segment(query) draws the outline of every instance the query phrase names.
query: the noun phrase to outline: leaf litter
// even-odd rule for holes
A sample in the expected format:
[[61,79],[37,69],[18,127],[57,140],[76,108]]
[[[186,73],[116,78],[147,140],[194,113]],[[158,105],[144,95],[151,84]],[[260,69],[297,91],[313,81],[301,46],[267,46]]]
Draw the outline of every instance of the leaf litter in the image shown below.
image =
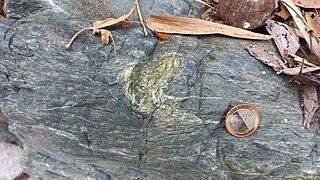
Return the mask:
[[[264,40],[273,39],[281,57],[270,51],[265,47],[257,45],[252,45],[247,47],[250,54],[265,64],[273,68],[277,74],[284,74],[294,76],[288,83],[290,87],[303,91],[304,127],[308,128],[315,126],[314,119],[314,115],[319,106],[316,87],[320,82],[320,48],[319,44],[320,26],[320,8],[320,1],[316,0],[279,0],[274,12],[272,16],[265,20],[257,21],[259,26],[264,26],[270,35],[258,33],[243,29],[246,24],[241,28],[226,25],[222,18],[218,8],[219,0],[194,0],[209,7],[206,10],[201,17],[206,20],[186,17],[169,16],[165,13],[158,16],[152,15],[144,21],[142,18],[141,11],[138,0],[135,0],[135,5],[129,12],[117,18],[108,18],[104,20],[94,22],[91,27],[84,28],[75,34],[66,47],[70,48],[75,39],[83,32],[88,30],[92,30],[94,34],[100,35],[103,44],[109,44],[110,37],[115,48],[115,42],[111,32],[106,28],[116,25],[126,28],[130,27],[132,22],[128,19],[133,16],[134,11],[137,10],[140,22],[143,28],[144,35],[148,35],[145,25],[157,35],[160,39],[167,40],[172,34],[195,35],[201,35],[220,34],[233,37],[247,39]],[[264,10],[262,13],[269,13]],[[255,16],[249,17],[246,18],[255,18]],[[223,1],[228,3],[232,1]]]
[[320,27],[320,20],[319,15],[320,9],[320,1],[316,0],[307,0],[303,1],[299,0],[280,0],[278,8],[274,15],[267,20],[265,24],[265,28],[273,38],[275,44],[281,57],[278,57],[275,53],[271,52],[266,48],[258,45],[252,45],[247,48],[250,54],[260,61],[274,69],[277,74],[285,74],[293,76],[288,83],[289,87],[303,91],[303,103],[304,119],[303,126],[307,128],[313,127],[320,128],[314,117],[319,106],[317,92],[317,87],[320,83],[320,47],[319,43]]
[[140,6],[138,0],[135,0],[135,5],[128,13],[121,16],[117,18],[109,18],[99,21],[94,22],[91,27],[84,28],[76,33],[69,42],[66,46],[67,50],[71,47],[76,38],[83,32],[88,30],[92,30],[93,34],[102,35],[101,39],[103,44],[108,44],[110,37],[112,40],[115,47],[115,44],[112,32],[106,29],[107,28],[114,25],[120,25],[126,22],[128,22],[128,18],[132,16],[135,10],[139,11],[138,12],[140,22],[143,28],[144,33],[147,37],[148,34],[145,25],[150,29],[158,36],[162,39],[166,39],[170,38],[171,34],[203,35],[216,34],[222,34],[228,36],[240,38],[262,40],[267,40],[272,38],[271,36],[263,34],[256,33],[246,30],[234,27],[212,22],[194,18],[172,16],[168,16],[164,14],[157,16],[150,16],[147,20],[143,21]]
[[[115,42],[113,37],[111,31],[110,31],[104,28],[106,28],[115,25],[120,24],[118,23],[126,22],[128,18],[132,16],[135,10],[137,9],[139,17],[141,21],[142,26],[144,30],[145,35],[147,35],[147,31],[142,20],[139,3],[138,0],[135,0],[135,2],[134,6],[128,13],[121,16],[117,18],[108,18],[104,20],[94,22],[92,25],[92,27],[88,27],[83,29],[79,31],[74,35],[70,41],[66,46],[67,49],[69,49],[76,38],[83,32],[88,30],[92,30],[93,32],[93,34],[101,35],[101,39],[103,44],[109,44],[109,38],[111,38],[113,42],[114,48],[115,48]],[[115,53],[115,49],[114,50]]]

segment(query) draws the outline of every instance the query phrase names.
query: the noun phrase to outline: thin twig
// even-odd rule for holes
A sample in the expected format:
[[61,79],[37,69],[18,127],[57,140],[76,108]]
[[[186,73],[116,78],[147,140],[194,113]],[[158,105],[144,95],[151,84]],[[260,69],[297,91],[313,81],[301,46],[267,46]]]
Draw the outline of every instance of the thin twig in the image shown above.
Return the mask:
[[143,20],[140,7],[138,0],[135,0],[136,5],[138,13],[139,18],[141,22],[144,32],[145,36],[147,36],[148,35],[147,30],[143,22]]
[[201,0],[195,0],[195,1],[203,4],[211,8],[216,9],[214,7],[205,2]]
[[113,47],[115,58],[117,54],[116,53],[116,46],[115,41],[111,32],[110,33],[110,37],[111,37],[114,48]]

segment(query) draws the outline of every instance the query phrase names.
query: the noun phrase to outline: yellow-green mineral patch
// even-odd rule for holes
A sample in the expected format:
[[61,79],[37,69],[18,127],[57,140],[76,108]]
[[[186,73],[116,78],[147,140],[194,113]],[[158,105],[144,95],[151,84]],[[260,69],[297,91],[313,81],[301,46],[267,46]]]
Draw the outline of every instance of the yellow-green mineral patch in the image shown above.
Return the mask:
[[173,77],[177,74],[179,67],[180,63],[180,59],[175,57],[167,56],[163,56],[159,62],[151,62],[151,64],[147,62],[146,65],[141,66],[137,66],[125,69],[121,75],[122,80],[126,82],[124,86],[126,96],[130,99],[133,104],[138,106],[139,110],[143,112],[151,113],[154,109],[160,105],[163,99],[163,94],[168,88],[169,84]]

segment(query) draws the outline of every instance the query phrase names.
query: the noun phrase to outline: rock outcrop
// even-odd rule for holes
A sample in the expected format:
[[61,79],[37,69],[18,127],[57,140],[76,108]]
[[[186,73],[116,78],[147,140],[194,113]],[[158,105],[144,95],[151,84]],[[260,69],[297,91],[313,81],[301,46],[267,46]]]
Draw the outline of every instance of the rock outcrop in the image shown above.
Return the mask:
[[[221,179],[304,178],[319,178],[320,135],[318,131],[302,128],[302,112],[299,103],[299,92],[287,87],[287,76],[278,75],[249,55],[245,48],[248,44],[260,43],[273,47],[272,42],[251,41],[214,35],[210,36],[183,36],[175,35],[166,41],[162,41],[150,34],[146,38],[138,23],[127,29],[116,27],[110,28],[115,39],[117,55],[113,55],[113,45],[102,45],[99,38],[88,32],[79,36],[69,51],[64,47],[75,33],[95,21],[111,17],[109,10],[120,16],[125,13],[132,7],[134,2],[119,0],[101,4],[99,0],[88,1],[68,0],[7,0],[5,8],[7,19],[0,23],[0,49],[1,109],[9,121],[9,128],[24,144],[23,166],[34,178],[41,177],[45,179]],[[256,133],[246,138],[236,138],[227,133],[224,126],[224,116],[228,109],[239,103],[248,103],[256,107],[261,116],[261,123]],[[201,5],[190,0],[140,0],[142,11],[145,18],[152,14],[157,15],[164,12],[174,15],[193,17],[199,17],[202,10]]]

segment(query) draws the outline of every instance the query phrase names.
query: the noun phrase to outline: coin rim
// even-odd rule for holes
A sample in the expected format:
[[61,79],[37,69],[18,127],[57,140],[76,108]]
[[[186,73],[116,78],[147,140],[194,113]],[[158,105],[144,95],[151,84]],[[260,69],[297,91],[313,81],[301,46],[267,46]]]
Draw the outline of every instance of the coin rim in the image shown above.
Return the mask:
[[[254,133],[257,129],[260,123],[260,118],[259,114],[256,109],[252,106],[248,104],[238,104],[229,110],[226,116],[225,121],[225,125],[228,132],[234,136],[239,137],[246,137]],[[247,109],[251,111],[254,115],[255,117],[255,121],[254,125],[252,129],[243,133],[238,132],[233,130],[231,127],[231,118],[234,113],[240,109]]]

